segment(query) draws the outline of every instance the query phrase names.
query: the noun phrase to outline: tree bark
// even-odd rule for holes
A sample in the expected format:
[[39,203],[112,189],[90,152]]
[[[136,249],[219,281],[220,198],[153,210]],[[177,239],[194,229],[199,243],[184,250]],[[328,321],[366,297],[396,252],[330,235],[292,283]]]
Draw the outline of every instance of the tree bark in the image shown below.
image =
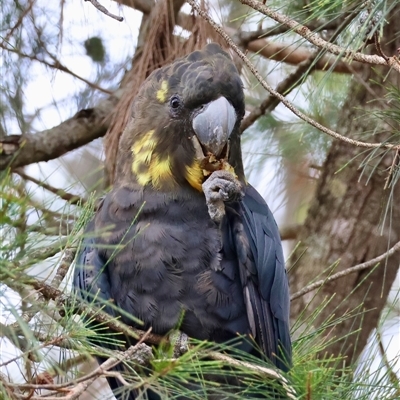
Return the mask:
[[96,139],[105,135],[110,122],[110,112],[116,105],[124,89],[121,89],[111,96],[100,101],[98,105],[93,108],[80,110],[72,117],[66,120],[57,126],[43,131],[32,134],[20,135],[10,135],[0,139],[0,171],[7,169],[9,167],[16,168],[38,162],[51,160],[61,156],[66,153],[82,146]]
[[[371,154],[336,140],[330,149],[321,174],[314,199],[299,237],[301,244],[291,259],[298,261],[290,273],[291,291],[296,292],[313,280],[329,275],[332,271],[329,267],[338,262],[334,272],[340,271],[383,254],[400,239],[400,184],[385,188],[385,181],[395,156],[394,152],[377,151],[361,169],[360,165]],[[316,328],[329,318],[338,318],[352,310],[358,310],[326,334],[328,339],[337,338],[327,349],[328,354],[346,356],[346,362],[352,362],[358,357],[365,346],[371,332],[376,326],[399,267],[399,257],[397,253],[380,264],[377,268],[350,275],[325,285],[322,289],[307,294],[292,303],[292,318],[296,319],[306,307],[303,317],[311,316],[325,300],[330,299],[313,323]],[[390,84],[399,87],[400,75],[392,70],[388,75],[387,69],[364,65],[360,75],[365,84],[361,84],[355,79],[351,85],[348,98],[340,112],[338,131],[347,136],[357,138],[368,132],[374,132],[374,140],[381,141],[386,140],[400,128],[395,122],[374,117],[375,113],[385,110],[387,104],[384,98]],[[400,15],[400,5],[395,6],[381,40],[384,53],[391,57],[400,47],[397,22]],[[370,51],[377,52],[375,47]]]

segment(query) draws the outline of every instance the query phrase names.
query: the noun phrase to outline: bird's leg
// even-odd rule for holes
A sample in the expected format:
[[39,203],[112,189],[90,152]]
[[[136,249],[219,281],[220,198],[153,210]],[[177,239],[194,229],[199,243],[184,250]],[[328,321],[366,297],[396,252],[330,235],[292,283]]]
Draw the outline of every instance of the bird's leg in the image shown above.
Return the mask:
[[241,182],[231,172],[224,170],[219,170],[212,173],[210,177],[204,182],[202,186],[211,219],[217,223],[220,223],[225,213],[225,202],[240,200],[244,194]]

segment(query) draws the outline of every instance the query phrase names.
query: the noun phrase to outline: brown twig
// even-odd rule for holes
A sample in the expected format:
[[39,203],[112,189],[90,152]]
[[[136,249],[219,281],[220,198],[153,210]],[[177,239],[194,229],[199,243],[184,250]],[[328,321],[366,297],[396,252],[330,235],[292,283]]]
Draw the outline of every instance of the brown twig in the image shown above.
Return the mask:
[[117,16],[111,13],[102,5],[96,0],[85,0],[83,1],[88,1],[97,9],[101,12],[110,17],[120,22],[121,22],[125,19],[123,17]]
[[[77,302],[77,299],[72,295],[66,295],[60,290],[42,281],[23,273],[9,286],[13,286],[17,290],[26,289],[26,285],[30,285],[36,290],[47,300],[53,300],[61,310],[65,307],[72,308],[76,314],[83,315],[105,325],[115,332],[119,332],[129,337],[136,339],[140,338],[143,333],[143,331],[133,328],[118,320],[98,308],[90,306],[82,302]],[[149,344],[158,344],[163,338],[159,335],[150,333],[146,339]]]
[[[244,47],[251,52],[256,53],[268,59],[272,59],[278,61],[282,61],[289,64],[296,65],[305,60],[313,53],[305,46],[296,47],[277,42],[273,42],[263,39],[257,39],[249,42]],[[324,56],[313,67],[318,70],[330,70],[341,73],[350,73],[349,68],[349,64],[339,60],[332,56],[328,57]],[[151,7],[150,3],[146,3],[142,0],[114,0],[121,4],[138,10],[142,12],[146,15],[150,14]],[[176,24],[185,29],[192,32],[193,22],[193,17],[182,12],[180,12],[177,17]],[[228,35],[237,36],[240,43],[240,34],[235,29],[225,26],[224,28]],[[360,69],[360,63],[354,61],[353,69]],[[286,26],[285,31],[289,30]]]
[[54,382],[54,378],[62,374],[63,376],[68,372],[69,372],[71,368],[76,367],[83,363],[91,360],[93,358],[89,355],[85,354],[78,354],[78,355],[67,359],[56,364],[51,367],[47,370],[33,376],[30,383],[39,385],[46,384],[50,384]]
[[2,45],[3,44],[7,43],[14,33],[21,25],[25,17],[31,10],[35,2],[35,0],[30,0],[27,7],[22,11],[16,23],[10,30],[6,35],[2,41]]
[[[39,311],[38,307],[33,304],[29,309],[25,310],[20,316],[17,321],[9,325],[3,325],[2,334],[12,333],[13,337],[23,333],[22,324],[27,324],[36,316]],[[64,247],[67,243],[67,239],[61,239],[60,243],[54,246],[31,253],[29,257],[24,259],[17,264],[25,267],[36,263],[38,260],[43,261],[53,256],[59,252],[61,247]],[[61,282],[64,278],[75,256],[76,248],[67,248],[64,252],[64,256],[60,264],[52,281],[52,285],[58,287]],[[48,341],[48,336],[41,336],[41,332],[34,335],[37,340],[44,341]],[[38,299],[35,301],[44,302],[45,298],[38,292]],[[26,345],[25,340],[21,340],[22,347]],[[32,302],[30,298],[33,295],[28,293],[27,298]],[[59,341],[60,340],[59,339],[51,339]]]
[[[95,380],[104,375],[108,370],[113,368],[120,363],[129,359],[135,359],[136,362],[141,363],[149,360],[152,356],[151,348],[143,343],[147,338],[151,330],[150,328],[143,336],[141,340],[135,345],[130,347],[125,351],[120,353],[115,357],[111,357],[102,363],[99,367],[82,377],[57,384],[36,384],[32,383],[24,384],[9,384],[9,387],[16,388],[23,390],[49,390],[59,392],[69,392],[65,397],[47,395],[46,399],[50,400],[55,399],[73,400],[79,397]],[[32,400],[37,399],[41,399],[44,397],[34,396],[28,398]]]
[[394,246],[384,253],[379,256],[372,259],[368,261],[346,269],[328,277],[326,279],[320,280],[309,285],[305,287],[299,291],[291,295],[291,301],[292,301],[312,291],[321,287],[327,283],[331,282],[338,279],[353,273],[358,272],[376,265],[383,260],[391,256],[400,250],[400,240]]
[[[350,21],[357,15],[358,11],[358,4],[356,4],[347,10],[342,13],[340,17],[334,19],[329,21],[323,22],[317,19],[309,21],[306,26],[309,30],[316,32],[329,31],[335,31],[335,33],[342,30],[343,26],[347,26]],[[258,29],[257,31],[251,32],[240,32],[238,35],[242,42],[241,44],[244,45],[249,42],[258,39],[282,34],[287,32],[291,32],[292,28],[279,23],[272,27],[267,28],[262,30]],[[329,40],[333,43],[332,39]]]
[[[292,31],[292,29],[284,25],[280,24],[276,24],[275,26],[263,29],[259,29],[255,31],[241,31],[238,36],[242,46],[250,42],[259,39],[279,35]],[[339,25],[339,21],[334,20],[325,23],[321,23],[311,22],[307,25],[308,29],[312,30],[312,31],[331,30],[337,29]]]
[[397,149],[393,158],[393,160],[391,165],[389,168],[388,175],[385,179],[385,181],[384,190],[388,188],[390,184],[394,169],[395,169],[396,165],[398,165],[398,157],[400,160],[400,149]]
[[[310,70],[311,67],[315,66],[318,61],[322,59],[324,50],[317,49],[306,59],[300,63],[295,71],[278,84],[276,91],[284,95],[286,95],[303,82],[302,78],[305,73]],[[259,107],[254,109],[241,123],[241,133],[252,124],[261,116],[273,110],[279,104],[279,100],[275,96],[269,95],[260,105]],[[334,21],[335,23],[331,28],[337,28],[335,32],[331,36],[329,40],[333,42],[352,20],[354,14],[354,10],[345,17],[339,26],[339,21]]]
[[83,205],[85,204],[86,200],[77,195],[71,194],[62,189],[56,188],[48,184],[28,175],[23,171],[19,169],[13,171],[18,174],[22,179],[28,180],[58,196],[62,199],[74,205],[78,204]]
[[21,395],[21,393],[18,388],[12,387],[11,386],[12,384],[7,376],[1,372],[0,373],[0,384],[5,390],[1,392],[10,398],[9,399],[13,400],[17,398]]
[[[26,353],[25,349],[19,349],[23,352],[16,356],[1,363],[0,362],[0,367],[3,368],[8,365],[17,361],[22,358],[24,358],[33,351],[37,352],[38,351],[45,348],[50,346],[54,346],[59,348],[79,351],[80,347],[76,345],[66,336],[62,335],[55,337],[49,337],[46,333],[38,332],[32,332],[32,336],[39,342],[41,342],[41,344],[33,348],[31,348]],[[8,337],[6,333],[7,328],[15,324],[9,325],[10,326],[0,324],[1,328],[2,328],[0,337]],[[18,335],[19,331],[15,331],[13,335]],[[31,340],[29,345],[32,347]]]
[[53,57],[54,63],[52,63],[41,58],[39,58],[35,55],[30,55],[23,53],[18,50],[11,47],[5,45],[1,43],[0,48],[19,55],[20,57],[30,59],[28,60],[40,62],[50,68],[58,70],[69,74],[79,80],[83,82],[92,88],[100,91],[111,96],[113,92],[103,88],[88,80],[78,75],[65,66],[59,61]]
[[[240,0],[241,3],[247,5],[255,10],[256,10],[293,30],[295,32],[312,44],[335,55],[341,56],[364,63],[375,65],[387,65],[399,72],[400,72],[400,64],[394,56],[387,59],[381,56],[373,55],[368,55],[341,47],[325,40],[305,26],[283,14],[275,11],[266,5],[254,0]],[[188,1],[192,4],[193,0]]]
[[[302,82],[301,78],[303,75],[310,67],[318,56],[321,51],[318,50],[306,60],[300,63],[294,72],[287,76],[284,80],[280,82],[276,88],[276,91],[282,94],[287,94],[287,92],[292,90],[296,87]],[[279,99],[275,96],[269,95],[261,104],[249,113],[243,120],[241,124],[240,129],[241,133],[253,124],[260,117],[268,112],[270,112],[280,103]]]
[[376,31],[374,34],[374,42],[378,55],[379,55],[385,59],[387,61],[389,61],[389,57],[385,55],[381,46],[379,35],[379,32]]
[[77,249],[75,248],[67,248],[64,250],[64,254],[59,266],[58,267],[56,273],[51,282],[51,286],[55,287],[59,287],[62,281],[65,277],[70,267],[74,260],[76,253]]
[[[74,310],[79,314],[84,314],[88,317],[102,323],[115,331],[120,332],[133,337],[140,342],[121,353],[118,352],[119,356],[110,358],[102,364],[94,371],[82,377],[70,381],[57,384],[42,382],[33,382],[26,384],[8,384],[8,387],[14,390],[31,390],[29,396],[19,397],[22,399],[38,400],[44,398],[40,396],[32,396],[34,390],[49,390],[54,392],[46,395],[47,400],[57,399],[74,400],[80,395],[100,376],[112,376],[120,380],[123,384],[131,386],[123,378],[120,373],[108,372],[108,371],[124,360],[134,358],[139,364],[147,361],[152,355],[151,348],[142,343],[156,344],[167,341],[164,337],[140,330],[132,328],[116,320],[111,316],[101,311],[92,309],[85,305],[79,304]],[[296,399],[296,393],[287,380],[281,373],[273,369],[241,361],[220,353],[214,351],[200,350],[199,356],[221,361],[226,364],[237,367],[244,367],[270,379],[278,379],[286,391],[288,398]],[[58,306],[73,305],[73,298],[65,295],[59,290],[35,279],[31,277],[29,284],[39,291],[48,300],[54,300]],[[44,335],[43,339],[47,341],[41,347],[49,346],[49,344],[60,345],[64,343],[68,344],[68,340],[63,336],[57,337],[49,341]],[[62,393],[67,393],[66,396],[58,396]],[[24,281],[29,281],[26,276]],[[145,349],[141,349],[144,345]]]
[[30,252],[30,254],[19,262],[19,265],[30,266],[39,261],[43,261],[53,256],[62,251],[62,248],[66,246],[70,238],[59,238],[56,244],[52,246],[48,246],[44,248]]
[[364,142],[346,137],[322,125],[302,112],[282,95],[271,87],[262,77],[254,66],[242,51],[238,47],[234,42],[216,22],[206,13],[200,9],[194,0],[187,0],[190,5],[213,27],[215,31],[221,35],[235,52],[243,61],[261,84],[266,90],[276,97],[290,110],[297,116],[306,122],[323,132],[336,139],[355,146],[365,148],[386,148],[395,150],[400,149],[400,144],[397,145],[388,143],[372,143]]

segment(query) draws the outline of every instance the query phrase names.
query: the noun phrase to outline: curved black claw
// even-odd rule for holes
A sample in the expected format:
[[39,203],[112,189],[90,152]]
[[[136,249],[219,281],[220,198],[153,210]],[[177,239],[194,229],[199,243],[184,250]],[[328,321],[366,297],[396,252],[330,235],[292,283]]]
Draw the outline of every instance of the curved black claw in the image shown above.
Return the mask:
[[220,223],[225,213],[225,202],[240,200],[244,194],[242,184],[230,171],[220,170],[212,173],[210,177],[204,182],[202,186],[211,219],[217,223]]

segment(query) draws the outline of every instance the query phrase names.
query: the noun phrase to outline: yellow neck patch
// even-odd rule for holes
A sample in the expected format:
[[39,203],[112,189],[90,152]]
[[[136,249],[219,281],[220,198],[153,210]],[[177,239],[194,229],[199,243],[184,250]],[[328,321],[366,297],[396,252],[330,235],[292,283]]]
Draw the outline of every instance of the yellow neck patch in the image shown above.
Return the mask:
[[136,177],[139,184],[143,186],[151,184],[156,188],[160,188],[163,186],[173,186],[175,183],[172,173],[170,160],[169,156],[163,158],[154,152],[155,147],[157,142],[154,138],[154,130],[149,130],[141,139],[134,143],[131,149],[133,157],[132,170]]
[[202,184],[204,180],[204,174],[199,161],[195,159],[193,163],[189,166],[186,166],[186,171],[185,175],[186,179],[192,187],[201,192],[202,190]]
[[[186,167],[186,171],[185,175],[186,179],[192,187],[201,192],[202,192],[202,185],[205,180],[208,176],[212,174],[211,170],[202,169],[200,160],[195,159],[191,165]],[[237,178],[234,168],[226,161],[220,162],[218,170],[224,170],[229,172],[233,174]]]

